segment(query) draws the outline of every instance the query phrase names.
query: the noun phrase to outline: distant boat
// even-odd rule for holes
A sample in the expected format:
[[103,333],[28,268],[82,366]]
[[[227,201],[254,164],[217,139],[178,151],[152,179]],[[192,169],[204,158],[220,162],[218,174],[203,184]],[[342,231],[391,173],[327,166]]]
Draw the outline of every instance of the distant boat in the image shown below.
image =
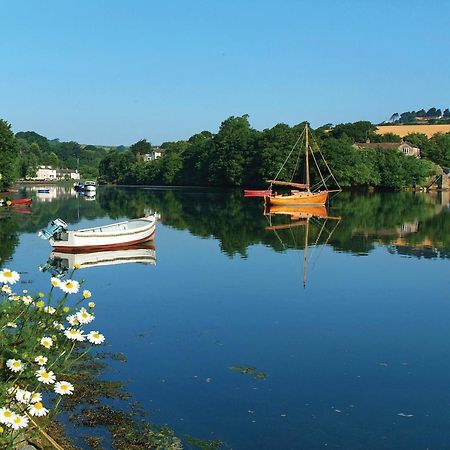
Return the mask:
[[272,194],[272,190],[270,189],[266,189],[264,190],[244,190],[244,196],[247,197],[260,197],[269,196]]
[[50,189],[37,189],[37,193],[50,193]]
[[[307,122],[304,131],[295,144],[273,180],[266,180],[270,185],[269,190],[273,185],[277,185],[292,188],[288,194],[280,194],[276,193],[265,196],[265,200],[266,204],[275,205],[325,205],[329,192],[340,192],[341,188],[332,173],[327,163],[320,152],[326,168],[329,174],[325,179],[309,144],[309,127]],[[305,145],[305,166],[306,178],[305,183],[299,183],[291,181],[286,181],[276,180],[279,175],[292,155],[294,150],[299,142],[304,137]],[[310,184],[309,155],[311,153],[321,179],[320,183],[313,187]],[[326,184],[327,178],[331,178],[338,187],[336,190],[329,190]],[[298,163],[300,159],[300,145],[297,157],[297,167],[294,168],[294,175],[298,167]]]
[[96,183],[93,181],[86,181],[84,184],[84,191],[95,191],[96,189]]
[[113,224],[78,230],[69,230],[67,225],[62,219],[56,219],[50,223],[48,227],[39,233],[40,237],[44,239],[48,239],[52,247],[58,251],[95,250],[112,249],[126,245],[131,245],[146,241],[153,238],[156,230],[156,219],[154,216],[142,217],[144,218],[135,219]]
[[14,199],[10,200],[2,199],[0,201],[0,206],[17,206],[19,205],[24,206],[31,205],[32,201],[32,199],[30,198],[24,198],[22,199]]
[[52,251],[46,263],[39,268],[44,271],[48,271],[57,276],[63,275],[74,268],[83,269],[102,266],[116,265],[130,263],[138,263],[146,265],[156,265],[156,254],[155,247],[151,241],[131,246],[126,246],[118,248],[114,250],[105,250],[73,253],[73,252]]

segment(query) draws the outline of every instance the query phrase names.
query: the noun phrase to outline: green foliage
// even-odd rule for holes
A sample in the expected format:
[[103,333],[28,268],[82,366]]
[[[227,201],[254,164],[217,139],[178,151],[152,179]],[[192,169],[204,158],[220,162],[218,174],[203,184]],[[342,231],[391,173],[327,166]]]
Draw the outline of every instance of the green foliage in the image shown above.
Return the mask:
[[0,118],[0,190],[10,186],[15,180],[17,173],[18,151],[18,146],[11,128],[10,124]]
[[135,144],[131,145],[130,150],[135,156],[136,157],[141,157],[146,154],[150,153],[152,149],[152,145],[145,139],[142,139],[135,143]]

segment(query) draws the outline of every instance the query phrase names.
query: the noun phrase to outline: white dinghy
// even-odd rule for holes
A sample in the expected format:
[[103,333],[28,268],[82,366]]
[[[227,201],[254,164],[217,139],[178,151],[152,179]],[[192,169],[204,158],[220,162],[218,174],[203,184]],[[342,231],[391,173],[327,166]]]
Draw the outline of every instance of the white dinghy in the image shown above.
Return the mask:
[[156,219],[154,216],[142,217],[144,218],[135,219],[113,224],[78,230],[68,230],[67,224],[60,219],[54,219],[46,229],[41,231],[39,234],[43,239],[48,239],[52,247],[57,251],[64,251],[68,252],[82,249],[89,250],[112,249],[147,241],[153,238],[156,230]]

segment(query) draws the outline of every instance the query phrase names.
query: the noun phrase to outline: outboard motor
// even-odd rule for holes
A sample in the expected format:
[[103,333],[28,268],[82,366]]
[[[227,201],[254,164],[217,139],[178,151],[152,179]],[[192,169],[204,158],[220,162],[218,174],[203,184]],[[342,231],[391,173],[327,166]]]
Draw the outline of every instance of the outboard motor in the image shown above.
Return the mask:
[[47,240],[63,232],[67,232],[68,225],[62,220],[58,218],[50,222],[50,224],[44,229],[39,232],[39,237],[40,237]]

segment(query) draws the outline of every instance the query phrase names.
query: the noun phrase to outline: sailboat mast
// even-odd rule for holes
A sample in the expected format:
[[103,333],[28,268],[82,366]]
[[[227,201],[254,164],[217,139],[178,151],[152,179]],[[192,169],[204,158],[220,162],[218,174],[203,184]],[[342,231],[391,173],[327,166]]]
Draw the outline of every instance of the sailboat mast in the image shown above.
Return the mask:
[[306,163],[306,183],[308,191],[309,191],[310,183],[309,164],[309,141],[308,126],[308,122],[306,122],[305,129],[305,139],[306,149],[305,153]]

